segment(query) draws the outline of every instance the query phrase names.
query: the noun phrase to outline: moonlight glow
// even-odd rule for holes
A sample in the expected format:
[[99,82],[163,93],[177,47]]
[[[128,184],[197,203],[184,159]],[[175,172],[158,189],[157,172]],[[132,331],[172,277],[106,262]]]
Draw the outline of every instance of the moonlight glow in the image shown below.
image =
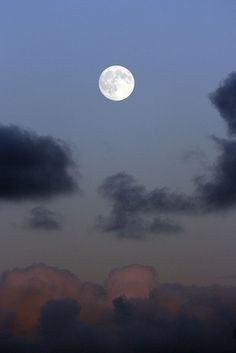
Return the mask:
[[116,66],[111,66],[104,70],[101,74],[99,80],[99,86],[100,90],[105,97],[111,100],[116,101],[120,101],[125,99],[130,96],[134,89],[135,83],[134,78],[131,72],[126,68],[122,66],[114,65]]

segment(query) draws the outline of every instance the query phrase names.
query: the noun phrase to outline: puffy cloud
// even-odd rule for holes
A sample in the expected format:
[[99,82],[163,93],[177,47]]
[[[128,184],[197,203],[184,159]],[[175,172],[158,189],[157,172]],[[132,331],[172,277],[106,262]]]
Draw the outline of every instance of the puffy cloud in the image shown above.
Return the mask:
[[124,267],[113,270],[109,275],[105,283],[105,287],[111,298],[113,299],[116,297],[124,296],[128,298],[147,298],[152,290],[159,286],[157,274],[153,267],[146,266],[140,265],[132,265]]
[[26,222],[25,226],[30,229],[33,230],[41,230],[54,231],[59,230],[62,228],[62,224],[60,218],[59,220],[59,216],[52,211],[47,208],[42,206],[37,206],[39,207],[35,207],[30,210],[30,214]]
[[0,166],[1,170],[0,179],[0,199],[18,200],[43,198],[55,196],[60,194],[74,191],[77,188],[75,178],[75,166],[70,149],[63,141],[54,138],[50,136],[40,136],[32,132],[16,126],[6,126],[0,125]]
[[51,299],[58,299],[66,297],[79,298],[79,294],[81,287],[79,279],[68,271],[58,270],[58,269],[41,264],[37,265],[33,265],[27,268],[4,272],[2,275],[0,289],[0,306],[9,311],[15,313],[16,317],[14,324],[14,326],[17,332],[31,331],[37,321],[40,308]]
[[[22,270],[18,269],[4,274],[0,288],[0,305],[1,309],[0,334],[0,353],[36,352],[61,353],[75,353],[79,351],[86,353],[126,353],[159,352],[196,353],[200,352],[209,353],[235,352],[236,336],[236,287],[211,286],[213,287],[185,286],[178,284],[159,284],[155,270],[150,266],[133,265],[118,269],[111,272],[103,286],[91,283],[83,283],[75,276],[68,272],[43,265],[37,265]],[[88,311],[91,303],[100,307],[96,320],[92,322],[81,313]],[[32,330],[26,330],[25,322],[27,315],[23,316],[19,315],[22,307],[26,314],[32,315],[32,308],[36,311],[35,320],[31,322]],[[15,317],[18,321],[18,326],[25,329],[17,332],[14,325]],[[17,334],[10,333],[9,328]],[[28,335],[34,331],[34,336]]]
[[4,272],[1,277],[0,292],[0,305],[7,313],[15,313],[15,318],[12,322],[11,328],[16,330],[16,332],[31,331],[36,324],[41,307],[49,301],[55,299],[72,298],[80,302],[82,308],[81,315],[81,319],[94,323],[99,315],[112,305],[112,300],[116,297],[124,294],[127,298],[132,297],[147,297],[151,289],[156,288],[158,282],[155,270],[151,267],[139,265],[133,265],[114,270],[108,277],[103,286],[87,282],[83,283],[74,275],[68,271],[62,270],[42,264],[37,264],[23,269],[16,269]]

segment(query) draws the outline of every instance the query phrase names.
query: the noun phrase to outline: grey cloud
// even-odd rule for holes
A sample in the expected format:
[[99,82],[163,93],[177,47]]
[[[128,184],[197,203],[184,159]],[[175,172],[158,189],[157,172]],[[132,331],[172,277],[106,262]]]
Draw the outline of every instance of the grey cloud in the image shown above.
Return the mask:
[[118,237],[129,238],[144,238],[149,234],[174,233],[182,231],[182,227],[169,218],[163,217],[167,213],[175,214],[180,213],[187,213],[195,211],[195,204],[193,199],[187,196],[169,191],[167,188],[157,188],[151,191],[147,191],[145,186],[136,183],[134,177],[125,173],[119,173],[104,179],[97,191],[110,202],[112,207],[110,215],[106,218],[100,216],[98,223],[102,230],[106,232],[114,232]]
[[58,231],[57,230],[62,230],[62,223],[60,217],[54,212],[45,207],[41,206],[31,208],[29,217],[26,220],[25,226],[30,229],[35,230]]

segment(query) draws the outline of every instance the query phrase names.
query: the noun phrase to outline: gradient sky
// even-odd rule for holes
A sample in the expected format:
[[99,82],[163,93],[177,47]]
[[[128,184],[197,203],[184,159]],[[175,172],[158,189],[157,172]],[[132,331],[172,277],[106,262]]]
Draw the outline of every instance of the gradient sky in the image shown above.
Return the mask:
[[[142,240],[116,238],[113,234],[101,232],[94,225],[97,216],[109,212],[110,206],[97,192],[97,188],[105,177],[121,172],[125,172],[134,176],[138,183],[144,184],[149,189],[165,186],[190,194],[193,188],[192,180],[196,174],[203,173],[207,165],[214,163],[217,151],[209,135],[226,137],[227,130],[223,121],[210,102],[208,96],[230,72],[235,71],[236,47],[236,4],[234,0],[223,1],[164,0],[128,1],[94,0],[58,1],[2,0],[0,6],[0,101],[1,123],[5,125],[13,124],[32,130],[41,135],[51,135],[68,143],[78,164],[80,192],[46,201],[1,201],[0,208],[0,271],[41,262],[71,270],[83,279],[101,282],[113,267],[136,263],[155,266],[162,282],[175,282],[204,284],[217,283],[227,284],[235,283],[236,248],[235,225],[235,211],[198,216],[178,216],[185,228],[184,233],[158,235]],[[136,86],[132,95],[125,101],[113,102],[104,98],[97,87],[100,72],[109,65],[124,65],[131,70],[135,78]],[[64,224],[63,229],[58,231],[26,230],[23,225],[29,211],[40,204],[61,215]]]

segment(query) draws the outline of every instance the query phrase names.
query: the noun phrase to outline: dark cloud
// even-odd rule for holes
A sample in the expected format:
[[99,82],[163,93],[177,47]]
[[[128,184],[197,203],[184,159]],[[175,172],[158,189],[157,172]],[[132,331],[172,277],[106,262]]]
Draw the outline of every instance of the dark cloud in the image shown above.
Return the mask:
[[35,340],[28,338],[17,337],[9,331],[5,331],[5,332],[0,333],[0,353],[40,353],[42,352],[42,348],[40,344]]
[[[0,353],[34,353],[38,352],[57,353],[141,353],[145,352],[182,353],[234,353],[236,346],[236,287],[218,286],[205,287],[195,286],[185,286],[178,284],[158,284],[155,269],[147,266],[133,265],[112,271],[103,287],[103,304],[101,308],[101,291],[91,296],[91,292],[86,290],[86,294],[82,294],[83,285],[78,288],[79,279],[67,272],[40,265],[8,273],[0,287],[1,308],[5,287],[11,285],[11,295],[6,298],[4,311],[0,310],[5,318],[1,323],[0,344]],[[11,328],[11,322],[20,317],[18,311],[24,306],[24,314],[21,319],[21,323],[24,327],[34,304],[41,302],[35,321],[31,323],[35,330],[33,335],[28,331],[21,331],[21,335]],[[92,308],[100,305],[101,309],[93,323],[86,318],[82,319],[82,311],[88,312],[92,303]],[[55,296],[46,298],[42,287],[48,287],[48,292],[53,292]],[[70,293],[77,293],[75,298],[67,292],[67,283],[75,289]],[[20,304],[14,310],[10,310],[10,306],[14,306],[17,297]],[[90,284],[91,288],[101,287],[95,284]],[[87,295],[87,302],[82,298]]]
[[15,328],[16,318],[15,312],[5,308],[6,307],[0,307],[0,332],[4,330],[8,330],[13,329]]
[[195,209],[194,199],[181,194],[172,192],[165,188],[157,188],[151,191],[147,191],[145,186],[136,183],[134,177],[125,173],[118,173],[105,179],[98,189],[98,192],[111,203],[112,208],[110,216],[107,218],[99,217],[99,224],[102,229],[107,232],[114,232],[118,237],[129,238],[143,238],[148,234],[171,233],[181,232],[182,227],[161,214],[169,213],[173,214],[191,212]]
[[25,226],[30,229],[41,230],[54,231],[62,229],[62,224],[60,219],[58,215],[54,212],[45,207],[42,206],[38,206],[30,210],[30,214],[26,222]]
[[48,337],[60,340],[65,331],[68,331],[67,334],[72,334],[77,325],[81,308],[79,304],[76,300],[72,299],[59,299],[55,300],[51,300],[46,303],[43,307],[40,314],[39,321],[39,330],[42,336],[46,338]]
[[89,347],[94,345],[94,340],[92,334],[93,329],[83,322],[79,320],[80,306],[76,300],[68,298],[57,300],[50,300],[42,309],[39,318],[39,324],[38,329],[42,340],[42,344],[45,348],[45,351],[54,352],[76,353],[77,352],[90,352]]
[[[210,169],[210,175],[204,175],[196,178],[196,192],[201,202],[202,207],[204,211],[225,210],[235,207],[236,203],[236,187],[235,183],[236,177],[236,142],[233,138],[229,139],[222,139],[212,136],[219,150],[219,154],[215,162]],[[236,133],[236,72],[232,72],[220,85],[214,92],[209,95],[211,101],[227,124],[229,132],[233,135]]]
[[[153,352],[185,352],[199,353],[202,352],[234,352],[234,346],[233,331],[231,327],[224,328],[223,318],[220,319],[220,324],[217,323],[218,316],[217,309],[213,312],[217,317],[212,321],[211,315],[207,311],[211,311],[212,307],[210,301],[201,308],[199,302],[199,311],[202,310],[205,315],[205,319],[199,315],[193,315],[182,308],[178,314],[174,316],[163,308],[159,306],[158,299],[154,297],[146,300],[128,300],[124,298],[119,298],[114,301],[115,310],[106,323],[108,330],[112,328],[120,338],[120,346],[118,352],[127,352],[143,353],[144,351]],[[194,305],[189,305],[191,309]]]
[[232,72],[221,84],[214,92],[209,95],[210,99],[212,103],[217,109],[228,126],[228,131],[232,134],[236,134],[236,72]]
[[208,210],[222,210],[231,208],[236,205],[236,182],[235,184],[236,176],[236,140],[231,140],[221,139],[214,137],[214,141],[215,141],[220,151],[220,153],[215,163],[211,169],[211,173],[209,177],[205,176],[200,177],[196,178],[196,182],[198,195],[201,200],[204,207]]
[[28,131],[16,126],[0,126],[0,199],[13,199],[17,200],[43,198],[54,196],[64,193],[76,190],[76,183],[74,177],[75,171],[75,167],[69,147],[62,141],[49,136],[40,136],[35,133]]

